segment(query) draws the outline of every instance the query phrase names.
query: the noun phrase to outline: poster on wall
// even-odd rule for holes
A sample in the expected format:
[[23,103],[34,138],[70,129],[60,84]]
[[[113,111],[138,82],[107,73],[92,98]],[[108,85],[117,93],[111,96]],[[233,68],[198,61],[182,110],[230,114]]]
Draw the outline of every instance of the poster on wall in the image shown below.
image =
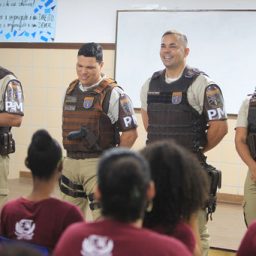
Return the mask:
[[57,4],[57,0],[0,0],[0,42],[40,42],[42,43],[53,42],[55,37],[56,18]]

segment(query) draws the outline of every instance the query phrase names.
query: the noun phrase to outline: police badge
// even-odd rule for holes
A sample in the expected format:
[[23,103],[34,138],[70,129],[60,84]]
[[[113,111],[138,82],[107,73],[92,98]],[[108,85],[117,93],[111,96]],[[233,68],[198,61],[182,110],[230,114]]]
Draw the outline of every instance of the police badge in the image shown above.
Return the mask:
[[180,104],[182,100],[182,92],[173,92],[172,95],[172,104]]
[[94,97],[90,97],[86,96],[84,99],[83,106],[85,109],[90,109],[93,105]]

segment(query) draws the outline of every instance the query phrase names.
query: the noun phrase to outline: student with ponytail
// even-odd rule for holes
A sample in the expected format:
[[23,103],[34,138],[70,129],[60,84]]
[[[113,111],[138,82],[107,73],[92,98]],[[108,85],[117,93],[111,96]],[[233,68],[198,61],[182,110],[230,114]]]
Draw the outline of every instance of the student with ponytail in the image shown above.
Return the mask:
[[50,250],[53,249],[63,231],[71,224],[75,222],[83,221],[83,215],[77,207],[68,203],[52,197],[53,192],[59,179],[62,169],[62,151],[58,142],[50,136],[46,130],[39,130],[34,133],[31,143],[28,148],[27,156],[25,160],[25,164],[31,171],[33,179],[33,185],[32,190],[29,195],[21,197],[6,203],[2,208],[0,222],[0,228],[1,236],[14,240],[24,241],[46,247]]

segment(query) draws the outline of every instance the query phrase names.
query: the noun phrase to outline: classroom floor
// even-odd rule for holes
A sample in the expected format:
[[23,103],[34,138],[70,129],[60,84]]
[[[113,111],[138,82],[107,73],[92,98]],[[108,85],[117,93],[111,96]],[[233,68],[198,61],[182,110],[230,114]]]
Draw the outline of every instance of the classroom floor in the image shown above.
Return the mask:
[[[210,244],[211,250],[208,256],[229,256],[234,255],[246,230],[246,227],[243,220],[243,213],[241,205],[226,204],[220,203],[222,204],[218,204],[216,211],[213,215],[213,220],[208,222],[208,227],[211,238]],[[22,195],[25,195],[29,193],[31,189],[31,185],[32,181],[31,178],[21,178],[17,179],[13,179],[9,180],[9,184],[10,190],[9,199],[16,198]],[[55,193],[58,198],[59,192],[57,188]]]

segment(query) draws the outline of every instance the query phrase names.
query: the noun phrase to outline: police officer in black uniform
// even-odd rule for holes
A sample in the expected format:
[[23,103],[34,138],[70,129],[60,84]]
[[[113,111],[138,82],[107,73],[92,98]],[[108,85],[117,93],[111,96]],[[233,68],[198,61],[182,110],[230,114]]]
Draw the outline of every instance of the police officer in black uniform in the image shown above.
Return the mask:
[[[177,142],[196,154],[199,160],[214,179],[212,179],[213,183],[211,194],[215,197],[220,174],[215,168],[206,164],[204,153],[213,148],[220,142],[227,132],[227,116],[224,107],[224,102],[220,88],[204,73],[196,69],[186,65],[186,58],[189,53],[186,36],[175,30],[164,32],[161,42],[160,56],[165,68],[164,70],[155,72],[151,78],[146,81],[141,90],[141,98],[142,108],[141,112],[144,125],[147,132],[147,144],[159,140],[173,139]],[[209,247],[209,234],[206,226],[208,214],[214,211],[216,198],[210,197],[211,201],[206,210],[199,213],[199,228],[203,255],[207,255]]]
[[20,82],[12,72],[0,66],[0,194],[1,204],[5,201],[9,191],[8,186],[8,181],[7,181],[9,170],[9,154],[14,153],[15,151],[15,142],[12,136],[11,129],[13,126],[18,128],[21,124],[23,115],[23,108],[24,100],[22,86]]

